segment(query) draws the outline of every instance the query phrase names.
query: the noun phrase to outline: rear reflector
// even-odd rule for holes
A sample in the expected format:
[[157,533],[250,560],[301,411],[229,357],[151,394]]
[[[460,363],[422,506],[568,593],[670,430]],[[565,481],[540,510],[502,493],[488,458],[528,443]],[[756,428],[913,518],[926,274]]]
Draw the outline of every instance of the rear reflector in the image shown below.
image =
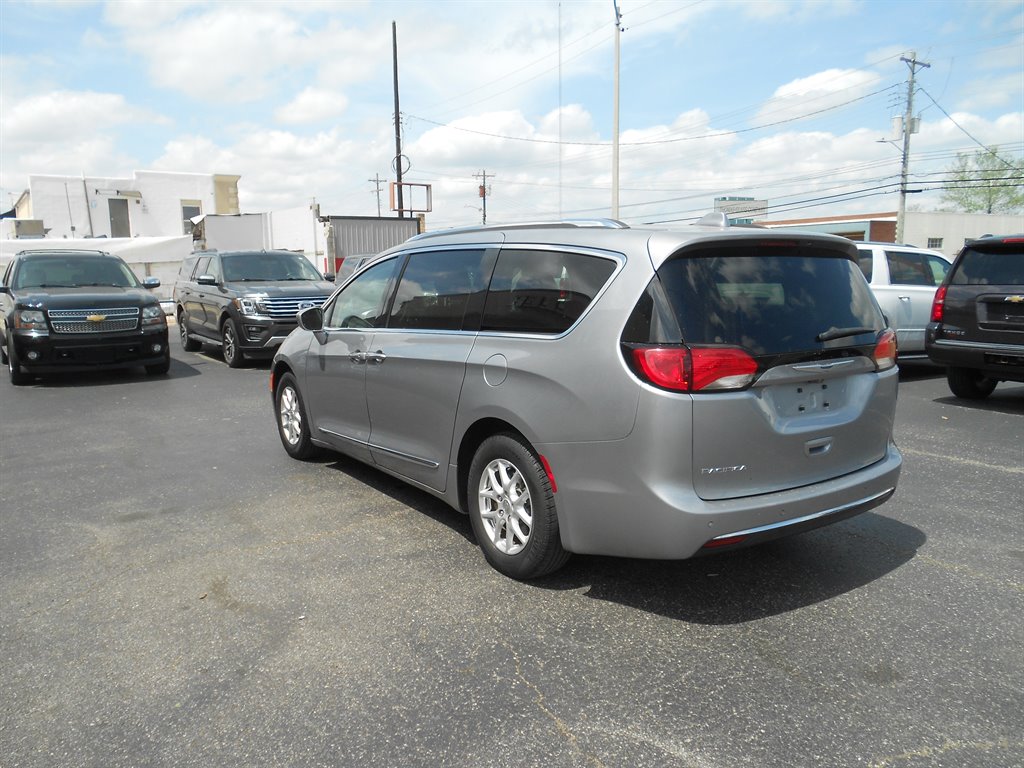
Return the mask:
[[742,542],[747,538],[745,535],[739,535],[737,536],[728,536],[712,539],[707,542],[703,545],[703,549],[710,549],[728,546]]
[[557,493],[557,484],[549,463],[545,456],[539,454],[539,459],[550,483],[552,493]]

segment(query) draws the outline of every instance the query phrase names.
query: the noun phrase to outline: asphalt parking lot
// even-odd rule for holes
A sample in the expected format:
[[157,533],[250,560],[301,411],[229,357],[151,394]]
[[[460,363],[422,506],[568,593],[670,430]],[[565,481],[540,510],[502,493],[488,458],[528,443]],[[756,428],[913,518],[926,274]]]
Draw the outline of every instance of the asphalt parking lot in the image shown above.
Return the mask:
[[938,370],[919,367],[903,372],[896,435],[906,459],[897,496],[877,510],[818,531],[717,557],[675,563],[578,557],[549,579],[528,583],[511,582],[488,567],[473,542],[468,518],[376,471],[335,456],[304,464],[287,458],[274,431],[266,363],[230,371],[216,354],[185,354],[175,345],[170,376],[150,379],[140,371],[47,379],[29,387],[0,386],[0,765],[15,766],[546,766],[731,768],[739,766],[867,766],[890,768],[1024,766],[1024,386],[1002,384],[988,401],[974,405],[952,399]]

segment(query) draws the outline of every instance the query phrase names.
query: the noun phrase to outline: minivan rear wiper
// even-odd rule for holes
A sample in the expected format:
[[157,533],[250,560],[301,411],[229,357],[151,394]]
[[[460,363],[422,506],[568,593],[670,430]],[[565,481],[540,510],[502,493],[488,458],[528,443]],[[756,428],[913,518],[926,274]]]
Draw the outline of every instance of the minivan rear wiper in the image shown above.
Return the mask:
[[820,333],[815,337],[817,342],[824,342],[841,338],[849,337],[865,333],[870,333],[875,332],[875,329],[870,327],[857,327],[839,328],[833,327]]

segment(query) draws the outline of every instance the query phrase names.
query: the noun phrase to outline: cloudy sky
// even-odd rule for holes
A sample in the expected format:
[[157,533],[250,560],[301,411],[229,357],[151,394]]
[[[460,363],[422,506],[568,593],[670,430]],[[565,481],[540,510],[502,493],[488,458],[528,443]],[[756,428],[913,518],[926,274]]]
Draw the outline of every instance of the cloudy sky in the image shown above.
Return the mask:
[[[611,215],[615,13],[612,0],[500,0],[408,2],[127,0],[110,2],[0,0],[0,193],[9,204],[27,187],[28,174],[117,176],[145,170],[238,174],[242,210],[252,212],[297,207],[316,199],[326,215],[377,215],[376,179],[394,180],[392,23],[396,21],[405,180],[430,186],[434,205],[427,224],[432,228],[480,222],[479,176],[487,172],[489,222]],[[918,67],[914,111],[922,120],[911,154],[912,208],[938,209],[941,182],[957,154],[993,144],[1018,164],[1024,161],[1024,2],[1007,0],[620,0],[620,218],[632,223],[688,221],[711,209],[716,196],[750,196],[768,201],[771,219],[896,210],[901,155],[891,121],[905,109],[911,51],[930,67]],[[381,212],[389,214],[387,188],[382,185]]]

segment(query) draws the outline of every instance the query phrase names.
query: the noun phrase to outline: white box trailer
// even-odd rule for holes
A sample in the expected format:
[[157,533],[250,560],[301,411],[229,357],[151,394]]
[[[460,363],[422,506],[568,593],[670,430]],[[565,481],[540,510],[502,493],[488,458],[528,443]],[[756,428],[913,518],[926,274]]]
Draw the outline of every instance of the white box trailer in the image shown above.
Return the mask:
[[337,275],[347,257],[364,254],[375,254],[397,245],[422,232],[422,220],[418,218],[398,218],[346,216],[327,216],[320,219],[326,226],[327,254],[322,264],[316,265],[326,273]]

